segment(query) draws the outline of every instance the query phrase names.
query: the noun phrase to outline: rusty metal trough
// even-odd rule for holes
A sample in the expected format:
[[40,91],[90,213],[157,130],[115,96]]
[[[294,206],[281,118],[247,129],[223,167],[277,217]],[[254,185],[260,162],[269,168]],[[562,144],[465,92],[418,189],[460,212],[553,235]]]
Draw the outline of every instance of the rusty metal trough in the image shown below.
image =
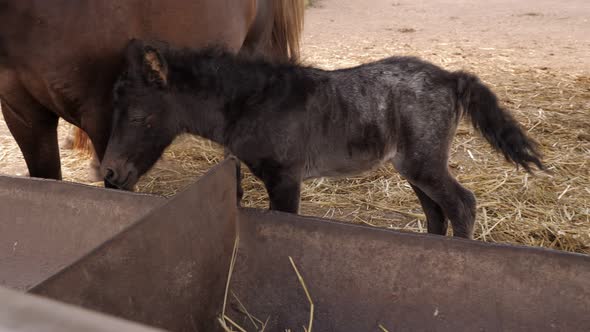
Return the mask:
[[[220,331],[217,319],[223,309],[226,285],[236,238],[238,242],[225,314],[249,332],[257,330],[245,311],[263,321],[268,318],[267,331],[301,330],[308,325],[311,307],[290,261],[291,256],[303,278],[314,304],[313,331],[383,331],[382,327],[390,331],[590,331],[590,257],[536,248],[501,245],[380,229],[280,213],[237,208],[234,160],[228,159],[213,169],[196,183],[169,200],[161,198],[51,181],[0,177],[0,285],[168,331]],[[46,301],[26,294],[10,292],[0,298],[0,331],[49,331],[58,314],[47,309]],[[112,317],[94,316],[83,322],[101,332]],[[32,317],[6,314],[14,311],[14,300],[33,311]],[[65,306],[76,318],[92,314]],[[62,331],[75,331],[74,327],[63,326]]]

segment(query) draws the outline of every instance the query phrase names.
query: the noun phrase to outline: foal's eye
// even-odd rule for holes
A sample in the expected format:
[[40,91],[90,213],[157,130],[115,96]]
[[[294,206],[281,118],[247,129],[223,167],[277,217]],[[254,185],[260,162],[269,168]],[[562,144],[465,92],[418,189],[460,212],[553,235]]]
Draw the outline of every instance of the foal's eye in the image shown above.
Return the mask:
[[133,124],[143,124],[145,121],[145,117],[135,116],[137,117],[130,117],[130,122]]
[[152,128],[152,118],[154,118],[150,115],[146,116],[142,115],[132,115],[130,118],[130,122],[135,125],[142,126],[149,128]]

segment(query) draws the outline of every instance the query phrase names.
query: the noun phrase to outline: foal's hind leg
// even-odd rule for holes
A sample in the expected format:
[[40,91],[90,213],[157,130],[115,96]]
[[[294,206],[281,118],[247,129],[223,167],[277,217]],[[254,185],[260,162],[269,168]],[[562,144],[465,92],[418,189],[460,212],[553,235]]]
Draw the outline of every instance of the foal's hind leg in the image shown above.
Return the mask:
[[418,187],[410,183],[411,187],[415,192],[420,202],[427,219],[427,227],[428,233],[440,235],[446,235],[448,227],[448,221],[446,217],[443,212],[442,208]]
[[475,220],[476,204],[475,198],[472,192],[460,185],[452,176],[449,172],[446,163],[440,162],[430,162],[415,160],[405,160],[400,156],[396,156],[394,163],[397,170],[413,185],[417,187],[442,209],[444,213],[451,221],[454,236],[469,238],[473,238]]
[[20,148],[26,162],[31,177],[47,178],[61,180],[61,168],[57,134],[58,117],[31,99],[20,96],[22,97],[9,100],[2,100],[1,106],[3,115],[9,129]]

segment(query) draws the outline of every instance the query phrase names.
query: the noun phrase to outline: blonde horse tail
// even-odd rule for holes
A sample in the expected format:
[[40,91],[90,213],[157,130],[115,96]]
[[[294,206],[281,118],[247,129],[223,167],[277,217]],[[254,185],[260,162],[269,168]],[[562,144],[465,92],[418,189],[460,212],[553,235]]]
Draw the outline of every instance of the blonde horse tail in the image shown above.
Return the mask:
[[274,18],[272,32],[272,46],[278,56],[286,60],[297,62],[300,57],[300,43],[304,25],[305,0],[280,0],[278,1],[273,1],[273,12]]
[[87,134],[81,129],[75,126],[74,131],[75,131],[73,143],[73,148],[74,150],[86,155],[92,155],[93,153],[93,147],[91,142]]

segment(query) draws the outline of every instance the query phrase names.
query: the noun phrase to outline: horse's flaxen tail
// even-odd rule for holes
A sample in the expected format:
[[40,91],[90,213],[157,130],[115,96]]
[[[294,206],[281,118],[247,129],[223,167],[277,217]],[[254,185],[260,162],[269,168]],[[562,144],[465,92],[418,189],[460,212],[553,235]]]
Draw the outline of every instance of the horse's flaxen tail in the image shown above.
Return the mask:
[[494,93],[475,76],[471,74],[463,72],[456,72],[457,84],[457,94],[460,105],[463,109],[463,112],[469,116],[473,125],[495,149],[503,153],[507,160],[523,167],[527,172],[531,172],[531,164],[535,165],[541,170],[546,170],[541,161],[541,155],[538,150],[538,144],[533,140],[527,136],[525,132],[511,114],[500,106]]
[[74,136],[72,148],[77,151],[82,152],[80,153],[91,155],[93,152],[93,147],[90,140],[88,136],[83,130],[78,127],[73,128],[74,132]]
[[304,22],[305,0],[281,0],[279,1],[273,1],[273,22],[271,46],[276,54],[284,60],[291,60],[296,62],[299,58],[300,54],[300,43]]

